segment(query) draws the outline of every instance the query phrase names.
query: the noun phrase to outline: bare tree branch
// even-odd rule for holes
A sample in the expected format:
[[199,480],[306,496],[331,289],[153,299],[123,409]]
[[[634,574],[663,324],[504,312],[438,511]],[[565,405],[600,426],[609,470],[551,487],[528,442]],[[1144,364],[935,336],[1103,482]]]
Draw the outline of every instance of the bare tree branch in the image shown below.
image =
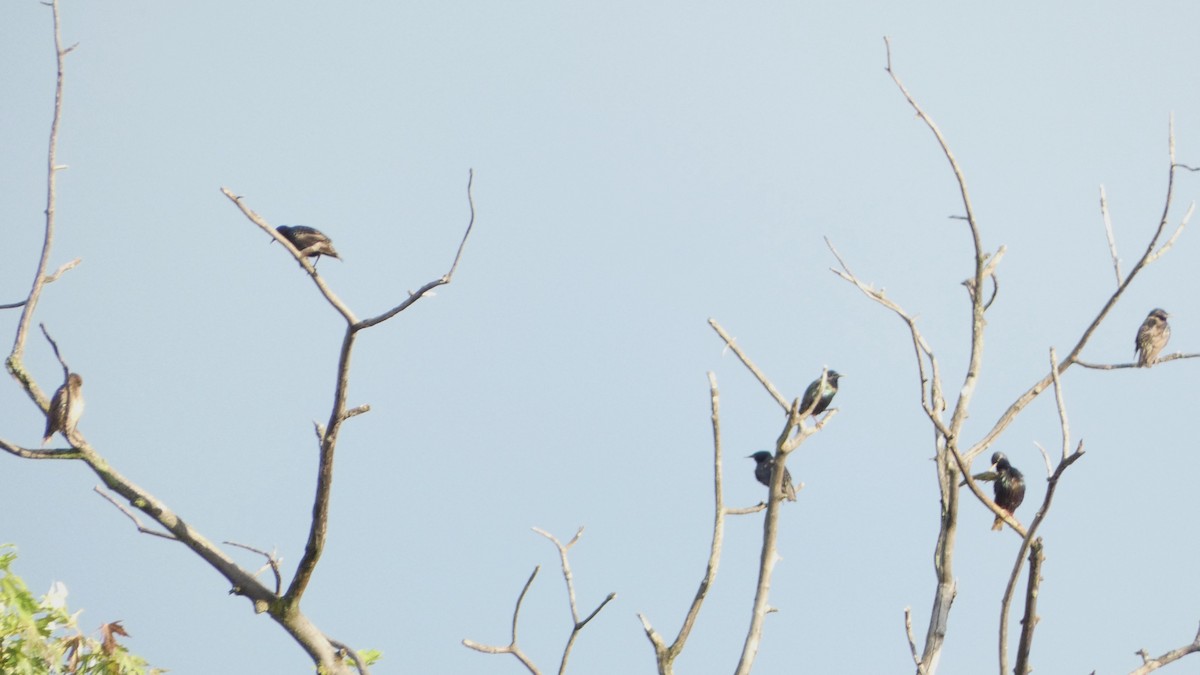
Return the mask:
[[710,318],[709,323],[728,346],[764,387],[782,408],[786,411],[790,409],[788,402],[755,364],[750,360],[736,343],[735,339],[731,337],[715,319]]
[[511,640],[508,645],[501,647],[484,645],[465,638],[461,643],[466,647],[483,653],[494,654],[511,654],[527,668],[532,675],[540,675],[540,672],[528,657],[523,653],[518,645],[518,621],[520,608],[524,598],[540,569],[538,565],[531,574],[518,597],[512,619]]
[[[1093,334],[1141,270],[1168,251],[1182,232],[1194,210],[1191,206],[1167,242],[1160,246],[1159,243],[1169,222],[1170,209],[1173,203],[1174,188],[1177,168],[1181,168],[1175,161],[1175,144],[1172,118],[1168,133],[1169,167],[1163,210],[1155,231],[1141,257],[1102,307],[1068,354],[1057,366],[1055,370],[1060,374],[1078,361],[1079,356]],[[969,462],[985,451],[1002,431],[1008,427],[1020,412],[1052,383],[1052,376],[1047,374],[1020,396],[1004,411],[988,433],[971,447],[964,455]],[[1098,369],[1111,369],[1124,366],[1089,366]]]
[[281,560],[273,553],[269,553],[263,550],[243,544],[227,540],[222,543],[250,551],[261,555],[267,559],[267,563],[255,573],[256,578],[261,571],[268,568],[272,570],[275,580],[275,585],[274,594],[279,595],[282,589],[282,579],[280,569]]
[[573,578],[568,558],[568,551],[580,538],[584,529],[582,525],[571,540],[565,546],[555,537],[543,529],[536,527],[531,529],[550,540],[555,546],[559,553],[564,579],[567,587],[570,609],[573,621],[573,629],[564,650],[559,669],[559,675],[563,675],[573,645],[579,633],[583,628],[605,605],[616,597],[616,593],[610,593],[591,614],[581,621],[578,613]]
[[454,259],[447,273],[439,279],[428,282],[413,293],[404,302],[376,317],[365,319],[359,324],[359,328],[367,328],[387,320],[409,307],[436,287],[450,283],[459,263],[475,221],[475,207],[472,194],[473,178],[473,170],[469,170],[467,189],[467,196],[470,209],[470,218]]
[[[47,188],[43,244],[41,253],[30,292],[25,299],[12,350],[6,362],[10,373],[29,390],[29,379],[20,366],[29,327],[43,287],[47,283],[46,272],[54,239],[57,172],[62,169],[57,162],[57,146],[59,129],[61,123],[65,73],[65,57],[76,47],[63,48],[62,43],[60,15],[57,0],[48,3],[52,11],[53,29],[56,58],[56,73],[55,98],[47,151]],[[45,409],[40,392],[34,389],[29,392],[34,400]]]
[[[723,477],[720,425],[719,391],[715,374],[710,371],[708,377],[710,392],[714,456],[713,462],[714,480],[714,522],[710,553],[705,572],[679,631],[672,644],[667,646],[642,613],[637,614],[654,649],[659,675],[672,675],[674,661],[682,651],[709,590],[713,584],[718,569],[723,542],[725,516],[731,512],[724,507],[722,481]],[[767,508],[765,503],[742,511],[749,513]]]
[[366,663],[355,650],[344,643],[327,637],[330,644],[342,654],[353,662],[360,675],[370,675],[370,671]]
[[227,187],[222,187],[221,192],[252,222],[283,246],[309,275],[318,289],[332,307],[341,314],[349,326],[357,323],[357,318],[345,303],[331,290],[312,264],[289,240],[278,232],[264,219],[243,203],[243,197],[237,195]]
[[[1044,560],[1042,538],[1038,537],[1033,541],[1029,555],[1029,569],[1025,602],[1025,612],[1021,621],[1022,629],[1019,640],[1015,669],[1015,675],[1028,675],[1032,670],[1029,664],[1029,658],[1031,650],[1034,630],[1039,619],[1036,613],[1038,591],[1041,581],[1041,567]],[[1007,675],[1006,671],[1002,671],[1003,675]]]
[[1150,658],[1147,651],[1143,649],[1136,652],[1143,658],[1143,665],[1132,671],[1129,675],[1145,675],[1192,653],[1200,651],[1200,630],[1190,644],[1167,652],[1157,657]]
[[[1073,453],[1061,461],[1048,481],[1047,491],[1042,504],[1031,523],[1028,531],[1022,532],[1019,528],[1015,528],[1023,537],[1022,543],[1011,572],[1002,601],[999,634],[999,658],[1001,673],[1007,673],[1007,636],[1008,614],[1023,559],[1033,544],[1034,536],[1047,514],[1059,481],[1064,471],[1084,454],[1082,440]],[[1032,624],[1028,624],[1023,630],[1032,630]],[[1032,636],[1030,636],[1026,649],[1031,645]],[[1021,660],[1020,652],[1017,661]]]
[[[73,260],[60,266],[55,272],[45,277],[44,284],[50,284],[57,280],[66,272],[79,265],[83,260],[78,257]],[[13,309],[25,306],[27,302],[27,298],[13,303],[0,304],[0,310],[7,309]]]
[[904,611],[905,627],[905,631],[912,659],[920,674],[924,672],[920,657],[917,652],[916,644],[912,626],[911,607],[906,607]]
[[[768,603],[770,585],[775,565],[779,558],[777,547],[779,516],[784,497],[782,482],[787,474],[786,461],[789,455],[809,437],[818,432],[836,415],[836,409],[830,409],[811,427],[803,423],[804,418],[810,415],[817,404],[818,395],[806,410],[800,411],[801,397],[793,399],[783,430],[777,439],[776,450],[769,488],[769,494],[763,528],[763,541],[761,549],[758,578],[750,623],[735,675],[749,675],[754,663],[761,640],[765,617],[774,610]],[[823,369],[818,390],[821,391],[828,376],[828,369]],[[743,357],[743,362],[750,368],[750,361]]]
[[134,524],[138,532],[141,533],[171,540],[178,540],[173,534],[156,531],[145,527],[137,516],[118,502],[106,492],[98,485],[93,488],[95,492],[105,499],[130,519]]
[[[1137,368],[1138,364],[1134,362],[1115,364],[1097,364],[1081,361],[1077,359],[1073,362],[1083,368],[1099,370],[1111,370],[1131,368]],[[1182,359],[1200,358],[1200,353],[1187,353],[1177,352],[1172,354],[1159,357],[1155,362],[1156,365],[1164,362]]]
[[1105,228],[1106,236],[1114,269],[1118,289],[1122,282],[1122,277],[1116,243],[1110,215],[1108,208],[1106,195],[1104,186],[1102,184],[1099,189],[1100,195],[1100,207],[1102,218]]
[[62,460],[83,459],[83,453],[74,447],[64,448],[38,449],[27,448],[0,438],[0,449],[15,456],[27,459],[58,459]]

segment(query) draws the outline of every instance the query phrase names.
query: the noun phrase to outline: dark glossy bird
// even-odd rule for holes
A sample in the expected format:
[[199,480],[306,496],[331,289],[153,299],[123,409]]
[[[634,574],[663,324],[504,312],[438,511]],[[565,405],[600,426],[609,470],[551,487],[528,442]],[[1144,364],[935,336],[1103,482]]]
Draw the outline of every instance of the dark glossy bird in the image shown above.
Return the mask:
[[67,382],[58,388],[52,397],[47,415],[46,424],[42,445],[45,446],[56,432],[60,432],[70,440],[69,435],[73,433],[85,407],[81,391],[82,381],[81,376],[75,373],[70,373]]
[[[1022,473],[1010,464],[1004,453],[998,451],[992,455],[993,470],[996,476],[993,486],[994,490],[994,499],[997,505],[1011,515],[1022,502],[1025,495],[1025,483]],[[1002,518],[997,515],[992,528],[994,530],[1001,530],[1004,522]]]
[[314,265],[321,255],[332,257],[341,260],[328,237],[317,229],[306,226],[293,226],[281,225],[275,229],[304,255],[314,259]]
[[1138,330],[1135,342],[1135,353],[1138,367],[1150,367],[1158,360],[1158,356],[1170,338],[1170,328],[1167,322],[1169,314],[1159,307],[1151,311]]
[[[769,487],[775,461],[774,456],[769,451],[758,451],[752,455],[748,456],[756,461],[755,476],[760,483]],[[785,498],[789,501],[796,501],[796,491],[789,471],[785,466],[782,487]]]
[[[812,408],[811,415],[815,416],[823,412],[827,409],[838,390],[838,381],[841,376],[836,370],[827,370],[824,389],[821,386],[821,377],[813,381],[807,388],[802,399],[800,410],[805,412],[816,400],[816,405]],[[820,390],[820,395],[818,401],[818,390]]]

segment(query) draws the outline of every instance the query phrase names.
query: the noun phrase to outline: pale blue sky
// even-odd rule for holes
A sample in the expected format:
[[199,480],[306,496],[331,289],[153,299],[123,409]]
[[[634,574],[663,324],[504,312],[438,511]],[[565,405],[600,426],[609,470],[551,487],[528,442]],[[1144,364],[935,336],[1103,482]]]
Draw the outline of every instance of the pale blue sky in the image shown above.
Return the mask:
[[[569,619],[554,547],[528,529],[538,525],[565,539],[588,527],[572,558],[581,610],[619,594],[578,639],[569,671],[578,675],[655,672],[636,611],[673,636],[703,571],[711,527],[711,448],[706,370],[721,383],[728,502],[747,506],[765,496],[744,456],[775,441],[783,416],[704,322],[717,317],[790,398],[828,366],[845,373],[836,419],[788,462],[805,488],[785,512],[766,634],[755,672],[905,672],[911,668],[901,620],[908,605],[923,637],[933,590],[932,552],[938,513],[930,431],[919,410],[911,347],[901,323],[829,272],[828,235],[857,272],[916,314],[956,391],[965,365],[970,242],[946,160],[884,72],[883,35],[891,35],[896,69],[945,133],[966,170],[988,250],[1007,245],[969,437],[983,433],[1015,396],[1046,372],[1047,348],[1069,349],[1115,285],[1096,200],[1105,184],[1126,270],[1143,250],[1164,204],[1168,115],[1175,112],[1178,161],[1200,165],[1200,100],[1193,49],[1200,12],[1196,2],[940,3],[354,3],[63,3],[63,40],[80,46],[69,59],[60,159],[59,231],[52,266],[82,256],[81,266],[47,289],[38,312],[85,383],[88,406],[80,430],[119,470],[163,499],[210,538],[278,548],[290,572],[302,552],[314,481],[313,419],[326,419],[342,325],[298,268],[217,191],[227,185],[272,224],[316,225],[331,236],[345,260],[319,264],[330,285],[362,316],[379,312],[446,271],[467,221],[466,172],[474,167],[477,224],[454,283],[358,340],[349,399],[373,410],[347,423],[340,440],[329,545],[303,606],[320,628],[353,646],[384,651],[377,673],[520,673],[516,660],[467,651],[459,640],[506,643],[513,601],[534,565],[544,566],[522,612],[522,646],[545,671],[557,664]],[[1071,371],[1064,380],[1073,433],[1089,450],[1063,481],[1044,532],[1047,556],[1033,663],[1038,672],[1129,672],[1142,646],[1156,654],[1192,640],[1200,617],[1195,516],[1192,361],[1141,371]],[[86,627],[122,618],[133,650],[175,674],[311,672],[303,652],[272,622],[228,594],[224,580],[180,546],[142,535],[90,489],[99,481],[81,465],[2,458],[0,485],[9,506],[0,539],[20,546],[17,569],[39,593],[62,579]],[[0,303],[25,294],[40,246],[45,154],[54,78],[49,10],[33,0],[0,7],[0,224],[8,254],[0,273]],[[1014,533],[990,533],[991,514],[968,497],[962,507],[956,564],[959,586],[941,672],[993,672],[1000,596],[1019,543]],[[1085,352],[1087,361],[1129,362],[1137,325],[1155,305],[1172,312],[1172,351],[1200,351],[1194,230],[1137,281]],[[731,519],[718,578],[678,669],[690,673],[731,672],[750,616],[762,515]],[[1019,520],[1029,523],[1045,490],[1038,443],[1055,450],[1060,434],[1049,398],[1035,403],[997,444],[1031,480]],[[35,446],[44,421],[12,383],[0,388],[0,434]],[[60,373],[44,341],[32,338],[26,363],[49,389]],[[1175,221],[1200,189],[1200,175],[1180,176]],[[0,312],[6,354],[19,313]]]

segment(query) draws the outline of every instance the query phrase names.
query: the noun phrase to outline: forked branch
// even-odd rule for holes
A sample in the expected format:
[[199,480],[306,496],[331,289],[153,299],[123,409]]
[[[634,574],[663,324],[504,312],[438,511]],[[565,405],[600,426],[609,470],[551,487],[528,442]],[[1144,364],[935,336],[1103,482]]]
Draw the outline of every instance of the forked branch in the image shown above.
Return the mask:
[[1157,657],[1150,657],[1145,648],[1136,652],[1143,660],[1143,665],[1130,672],[1130,675],[1144,675],[1180,659],[1189,654],[1200,651],[1200,632],[1199,630],[1191,643],[1169,651]]
[[540,675],[540,671],[520,648],[518,644],[518,624],[520,608],[524,598],[540,569],[538,565],[530,575],[517,599],[512,618],[511,629],[511,639],[509,644],[504,646],[494,646],[486,645],[467,639],[462,640],[462,644],[470,649],[489,654],[512,654],[533,675]]

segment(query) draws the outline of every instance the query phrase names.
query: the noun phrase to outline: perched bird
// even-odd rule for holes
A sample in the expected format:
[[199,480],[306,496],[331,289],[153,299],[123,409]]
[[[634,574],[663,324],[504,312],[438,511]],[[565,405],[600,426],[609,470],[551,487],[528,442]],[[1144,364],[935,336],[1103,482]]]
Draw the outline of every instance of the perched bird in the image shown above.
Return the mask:
[[[769,488],[775,461],[772,453],[765,451],[758,451],[748,457],[756,460],[755,477],[761,483]],[[785,466],[782,486],[785,498],[789,501],[796,501],[796,491],[789,471]]]
[[[800,410],[805,411],[817,400],[816,405],[812,408],[811,415],[815,416],[823,412],[827,409],[838,390],[838,381],[841,376],[836,370],[827,370],[825,386],[821,389],[821,377],[813,381],[807,388],[802,399]],[[820,395],[818,400],[818,392],[820,388]]]
[[1151,311],[1138,330],[1135,342],[1135,353],[1138,367],[1151,367],[1157,360],[1159,354],[1170,338],[1170,328],[1167,322],[1168,313],[1159,307]]
[[[1010,464],[1004,453],[998,451],[992,455],[992,462],[996,477],[993,485],[994,491],[994,499],[997,505],[1011,515],[1022,502],[1025,494],[1025,484],[1022,473]],[[997,516],[991,530],[1001,530],[1004,522],[1002,518]]]
[[45,431],[41,446],[45,446],[56,432],[60,432],[69,440],[69,435],[73,433],[85,407],[81,391],[82,381],[81,376],[75,373],[70,373],[66,383],[58,388],[52,398],[47,415]]
[[314,258],[314,265],[321,255],[337,258],[341,260],[328,237],[317,229],[306,226],[293,226],[281,225],[275,229],[303,254],[310,258]]

